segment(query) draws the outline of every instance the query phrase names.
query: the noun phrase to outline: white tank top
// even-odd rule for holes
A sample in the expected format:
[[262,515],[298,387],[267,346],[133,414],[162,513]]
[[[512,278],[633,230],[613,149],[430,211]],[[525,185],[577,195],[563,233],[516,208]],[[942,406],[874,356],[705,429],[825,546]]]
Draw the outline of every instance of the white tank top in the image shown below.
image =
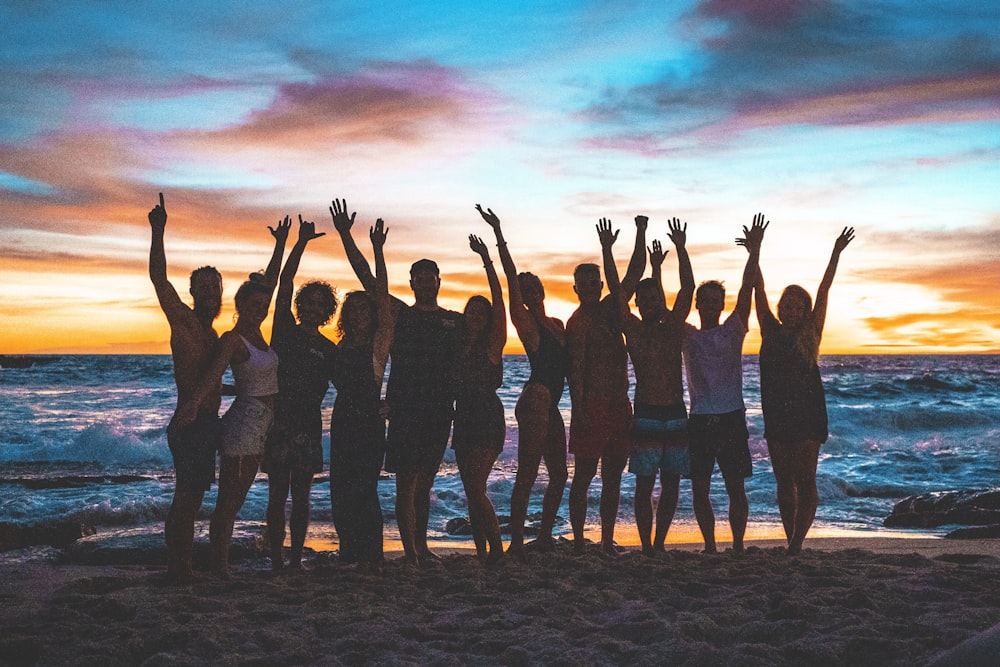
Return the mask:
[[232,366],[232,371],[238,396],[270,396],[278,393],[278,379],[277,372],[279,360],[274,350],[270,347],[266,350],[261,350],[252,344],[244,337],[240,335],[250,355],[247,361]]

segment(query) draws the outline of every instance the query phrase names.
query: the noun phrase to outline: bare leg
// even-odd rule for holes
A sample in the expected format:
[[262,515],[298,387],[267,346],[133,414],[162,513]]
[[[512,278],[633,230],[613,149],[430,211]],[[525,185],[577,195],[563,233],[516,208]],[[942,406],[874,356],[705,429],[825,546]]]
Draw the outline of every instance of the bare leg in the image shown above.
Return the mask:
[[530,384],[525,386],[515,408],[519,431],[518,444],[518,466],[514,487],[512,491],[510,511],[511,540],[508,549],[511,556],[523,561],[524,524],[531,493],[542,457],[548,412],[549,395],[547,390],[539,385]]
[[693,508],[705,545],[705,552],[713,554],[717,552],[714,532],[715,518],[709,495],[711,481],[709,477],[704,479],[692,479]]
[[602,490],[600,501],[600,510],[602,530],[601,544],[605,553],[615,554],[614,545],[614,533],[620,499],[621,478],[627,459],[623,457],[611,456],[603,456],[601,463]]
[[543,500],[542,520],[536,544],[543,550],[552,549],[552,532],[568,479],[566,440],[565,425],[557,407],[550,403],[544,454],[543,456],[549,480]]
[[414,499],[416,484],[416,473],[401,472],[396,474],[396,518],[404,551],[404,557],[407,562],[417,563],[417,552],[415,546],[415,516]]
[[313,473],[300,470],[292,470],[291,475],[292,508],[290,521],[291,543],[291,549],[289,561],[290,566],[296,568],[301,567],[301,558],[309,523],[310,507],[310,495],[313,478]]
[[818,504],[818,493],[816,485],[816,473],[820,443],[813,441],[807,441],[796,444],[792,454],[794,480],[796,487],[797,502],[793,535],[789,541],[788,554],[793,555],[800,553],[807,534],[813,522]]
[[413,496],[414,518],[414,547],[419,560],[439,558],[428,548],[427,535],[430,511],[430,497],[436,473],[418,472],[415,476],[415,482]]
[[571,523],[574,536],[574,551],[581,554],[585,548],[585,527],[590,483],[596,475],[599,459],[581,459],[577,457],[575,463],[575,470],[570,490],[569,502]]
[[778,506],[787,541],[791,543],[795,531],[796,513],[798,502],[794,466],[788,444],[777,441],[767,440],[768,448],[776,483]]
[[278,571],[284,568],[283,547],[285,536],[285,510],[289,487],[289,473],[287,469],[268,473],[269,500],[266,515],[266,519],[272,565],[272,571]]
[[217,503],[210,524],[210,538],[212,545],[214,560],[213,570],[223,578],[229,578],[229,554],[236,517],[256,476],[262,456],[241,456],[239,457],[223,457],[220,466]]
[[463,454],[461,458],[460,469],[469,507],[474,534],[478,533],[477,551],[481,557],[487,556],[485,543],[480,551],[479,539],[489,545],[489,562],[494,563],[502,559],[503,549],[498,520],[492,503],[486,493],[488,477],[499,452],[489,448],[477,448]]
[[658,551],[663,551],[665,540],[667,535],[678,505],[680,476],[675,474],[661,474],[661,492],[656,512],[656,533],[653,548]]
[[194,577],[193,564],[194,523],[202,503],[204,491],[180,488],[176,488],[172,502],[165,523],[164,532],[168,555],[167,580],[180,582],[189,581]]
[[729,521],[733,537],[733,550],[738,553],[744,550],[743,542],[748,518],[748,502],[745,490],[744,478],[740,476],[724,478],[729,501]]
[[634,511],[636,523],[644,555],[653,555],[652,537],[653,523],[652,495],[656,479],[655,475],[637,475],[635,482]]

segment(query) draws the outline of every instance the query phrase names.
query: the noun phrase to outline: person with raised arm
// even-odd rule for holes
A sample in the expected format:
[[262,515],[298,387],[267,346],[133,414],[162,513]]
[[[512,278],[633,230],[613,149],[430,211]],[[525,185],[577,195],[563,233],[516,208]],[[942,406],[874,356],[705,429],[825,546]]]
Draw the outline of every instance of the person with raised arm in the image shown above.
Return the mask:
[[378,495],[378,483],[385,455],[386,421],[381,409],[381,390],[394,328],[393,313],[389,297],[384,248],[388,230],[379,218],[368,233],[374,250],[376,270],[373,292],[352,291],[345,298],[338,325],[341,337],[333,380],[337,393],[330,427],[331,441],[330,484],[332,513],[340,544],[340,562],[357,566],[362,572],[379,572],[384,558],[383,543],[383,518]]
[[[635,289],[635,300],[641,319],[631,313],[616,282],[608,281],[611,292],[619,301],[628,352],[631,358],[636,382],[629,471],[636,475],[634,503],[634,511],[643,554],[650,555],[664,550],[664,543],[678,503],[680,477],[691,474],[687,435],[687,412],[684,402],[681,353],[685,321],[690,311],[695,286],[690,262],[686,249],[686,226],[674,217],[668,224],[670,237],[676,248],[679,262],[680,288],[672,309],[667,308],[662,286],[661,269],[666,253],[655,239],[650,250],[651,277],[641,280]],[[661,480],[661,494],[657,503],[655,538],[653,534],[653,507],[652,496],[658,472]]]
[[267,440],[261,470],[268,474],[269,501],[267,511],[267,527],[273,572],[284,568],[282,551],[286,532],[285,511],[290,490],[292,503],[290,519],[291,546],[288,565],[294,569],[302,569],[301,559],[310,517],[310,495],[314,475],[323,469],[321,405],[332,377],[337,349],[335,344],[320,332],[336,311],[338,303],[335,290],[325,281],[311,281],[301,286],[294,298],[298,324],[292,312],[294,279],[307,243],[326,234],[316,232],[314,223],[299,216],[298,239],[290,251],[280,276],[274,310],[271,346],[279,358],[278,385],[273,426]]
[[500,282],[486,246],[480,237],[469,234],[469,246],[482,260],[491,293],[491,300],[479,295],[471,297],[465,307],[456,368],[456,401],[452,443],[467,499],[471,526],[478,556],[489,565],[497,565],[503,561],[503,547],[498,520],[492,503],[486,493],[488,476],[504,445],[506,434],[503,406],[496,392],[503,382],[502,356],[507,337],[506,314]]
[[229,551],[236,517],[254,480],[265,451],[265,443],[273,421],[275,396],[278,392],[278,356],[263,338],[260,327],[267,316],[271,300],[278,278],[284,248],[291,222],[286,215],[276,228],[269,228],[275,240],[274,250],[265,274],[255,273],[239,287],[235,296],[237,319],[233,329],[220,336],[218,349],[208,368],[201,376],[190,398],[179,407],[177,417],[181,425],[191,424],[197,417],[199,407],[207,397],[218,391],[227,366],[233,370],[236,398],[222,419],[222,435],[219,451],[220,464],[217,503],[210,522],[210,538],[213,554],[213,571],[224,580],[229,578]]
[[498,216],[489,207],[485,210],[477,204],[476,209],[493,230],[507,284],[511,320],[525,349],[531,372],[517,401],[515,412],[518,425],[517,470],[510,506],[511,537],[507,554],[520,561],[525,561],[524,528],[530,496],[540,465],[544,460],[549,481],[543,499],[541,523],[534,546],[540,550],[553,549],[552,532],[568,478],[565,425],[558,405],[564,390],[568,361],[563,323],[559,319],[547,316],[544,303],[545,291],[540,279],[532,273],[518,273],[505,241]]
[[[601,298],[603,284],[597,264],[581,264],[574,270],[574,286],[580,305],[567,322],[567,346],[570,354],[569,383],[572,406],[569,449],[576,459],[569,501],[575,551],[583,554],[585,547],[585,526],[590,485],[601,465],[601,551],[609,555],[617,555],[614,532],[619,504],[621,476],[629,455],[632,410],[628,395],[627,357],[622,332],[622,318],[619,306],[620,297],[629,300],[644,270],[646,249],[645,236],[648,217],[636,216],[636,241],[626,274],[619,287],[623,295]],[[618,231],[612,232],[610,221],[603,217],[596,227],[601,244],[606,278],[609,283],[618,283],[618,274],[611,252],[611,246],[617,238]]]
[[[160,306],[170,326],[170,342],[178,406],[189,401],[201,376],[210,364],[218,344],[218,336],[212,325],[221,310],[222,277],[214,267],[204,266],[193,271],[190,276],[189,292],[194,300],[191,307],[184,303],[168,279],[164,245],[164,237],[167,218],[163,194],[159,193],[159,203],[148,214],[152,235],[149,262],[149,274]],[[187,583],[194,579],[192,559],[194,538],[194,524],[206,492],[215,479],[215,458],[220,432],[218,421],[221,385],[204,395],[196,407],[196,418],[183,427],[174,413],[166,432],[175,471],[175,490],[164,528],[167,551],[167,581],[171,583]]]
[[787,554],[800,554],[805,537],[813,523],[818,503],[816,477],[819,449],[829,436],[825,396],[818,364],[819,348],[825,322],[829,291],[835,275],[841,253],[854,238],[854,229],[845,227],[835,242],[830,260],[816,294],[815,307],[808,292],[796,284],[785,288],[778,303],[778,318],[774,316],[769,307],[762,274],[759,270],[755,286],[755,303],[762,339],[760,351],[760,390],[766,440],[776,481],[778,505],[788,543]]
[[[386,395],[389,418],[385,470],[396,474],[396,517],[407,563],[418,564],[438,559],[428,548],[427,539],[431,490],[448,442],[454,410],[454,376],[461,314],[441,307],[438,303],[440,276],[437,264],[429,259],[420,259],[410,267],[410,285],[416,302],[411,307],[396,299],[392,299],[395,327],[390,353],[391,365]],[[333,200],[330,211],[350,263],[361,283],[370,294],[375,291],[375,279],[366,260],[350,235],[356,213],[347,214],[346,201]]]
[[734,552],[741,553],[749,512],[744,479],[752,475],[752,462],[749,450],[742,387],[742,344],[747,332],[752,294],[757,275],[760,247],[767,225],[762,214],[756,214],[750,229],[744,228],[744,239],[736,241],[749,251],[735,308],[724,322],[720,322],[725,305],[725,289],[719,281],[706,281],[699,286],[695,295],[695,307],[699,314],[701,329],[686,323],[682,350],[691,404],[689,423],[689,442],[694,513],[705,543],[705,553],[717,553],[715,538],[715,518],[709,495],[712,475],[717,461],[724,479],[729,501],[729,517]]

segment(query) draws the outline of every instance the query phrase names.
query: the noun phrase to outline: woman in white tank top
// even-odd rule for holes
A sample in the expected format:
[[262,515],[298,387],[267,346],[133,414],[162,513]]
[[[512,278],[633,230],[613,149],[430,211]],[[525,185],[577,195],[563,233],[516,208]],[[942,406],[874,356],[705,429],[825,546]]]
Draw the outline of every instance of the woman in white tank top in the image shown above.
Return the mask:
[[[278,391],[277,371],[279,358],[264,339],[259,327],[267,316],[276,282],[269,265],[268,274],[251,274],[250,279],[243,283],[235,295],[237,319],[233,329],[220,335],[218,350],[210,368],[206,372],[196,395],[177,411],[181,420],[194,417],[202,393],[218,386],[227,367],[232,368],[236,398],[222,419],[223,437],[220,449],[220,465],[216,506],[211,518],[210,533],[213,555],[213,569],[221,578],[229,578],[228,558],[236,517],[256,476],[264,451],[265,442],[273,421],[275,396]],[[276,239],[275,255],[272,260],[279,268],[290,221],[287,217],[272,233]]]

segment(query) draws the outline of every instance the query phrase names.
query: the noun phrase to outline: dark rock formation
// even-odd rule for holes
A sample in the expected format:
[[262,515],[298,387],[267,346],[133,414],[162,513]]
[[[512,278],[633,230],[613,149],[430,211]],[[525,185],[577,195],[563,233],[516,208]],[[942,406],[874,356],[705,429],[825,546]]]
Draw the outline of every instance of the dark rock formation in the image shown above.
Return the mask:
[[82,537],[96,534],[96,529],[92,526],[70,521],[31,525],[27,525],[8,522],[0,522],[0,551],[6,551],[38,545],[49,545],[55,547],[66,547]]
[[897,503],[890,514],[884,521],[885,527],[900,528],[930,528],[952,524],[970,526],[981,526],[1000,523],[1000,488],[986,490],[971,490],[935,492],[909,497]]

